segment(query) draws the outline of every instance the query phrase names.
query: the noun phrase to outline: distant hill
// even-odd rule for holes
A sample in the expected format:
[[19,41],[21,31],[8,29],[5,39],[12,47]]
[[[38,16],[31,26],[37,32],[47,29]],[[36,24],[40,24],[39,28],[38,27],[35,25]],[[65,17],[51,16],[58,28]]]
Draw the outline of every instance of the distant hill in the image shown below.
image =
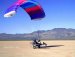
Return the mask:
[[0,40],[31,40],[36,38],[36,39],[49,40],[75,40],[75,29],[68,28],[70,29],[62,28],[55,28],[51,30],[43,30],[35,31],[31,33],[27,34],[28,33],[22,34],[12,34],[0,33]]

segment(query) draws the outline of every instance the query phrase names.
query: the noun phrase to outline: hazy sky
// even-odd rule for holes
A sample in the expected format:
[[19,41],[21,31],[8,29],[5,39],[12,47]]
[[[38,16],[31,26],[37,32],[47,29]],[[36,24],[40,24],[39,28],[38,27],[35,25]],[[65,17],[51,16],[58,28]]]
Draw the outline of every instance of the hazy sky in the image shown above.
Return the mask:
[[40,3],[45,12],[46,16],[46,17],[41,20],[37,21],[32,21],[29,16],[23,9],[19,8],[16,15],[10,18],[4,18],[3,16],[7,8],[15,2],[18,0],[0,0],[0,33],[28,33],[38,30],[49,30],[55,28],[74,28],[75,30],[75,0],[35,0]]

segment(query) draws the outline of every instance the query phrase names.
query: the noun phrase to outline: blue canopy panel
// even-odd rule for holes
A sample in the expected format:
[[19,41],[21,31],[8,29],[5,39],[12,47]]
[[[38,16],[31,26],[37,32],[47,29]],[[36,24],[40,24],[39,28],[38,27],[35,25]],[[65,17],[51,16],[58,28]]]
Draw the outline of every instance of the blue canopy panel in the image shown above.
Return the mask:
[[26,2],[19,6],[21,7],[28,13],[31,18],[31,20],[34,20],[38,19],[38,20],[45,17],[45,15],[44,11],[39,4],[38,4],[34,2],[33,2],[29,1],[31,2]]

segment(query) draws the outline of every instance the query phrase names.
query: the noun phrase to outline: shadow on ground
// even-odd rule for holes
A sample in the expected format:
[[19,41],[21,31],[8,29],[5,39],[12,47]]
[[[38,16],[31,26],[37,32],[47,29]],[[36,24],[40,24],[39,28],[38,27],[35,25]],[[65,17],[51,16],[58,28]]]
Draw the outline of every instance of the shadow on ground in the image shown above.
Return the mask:
[[40,48],[47,48],[58,47],[65,46],[63,45],[49,45],[47,46],[43,46]]

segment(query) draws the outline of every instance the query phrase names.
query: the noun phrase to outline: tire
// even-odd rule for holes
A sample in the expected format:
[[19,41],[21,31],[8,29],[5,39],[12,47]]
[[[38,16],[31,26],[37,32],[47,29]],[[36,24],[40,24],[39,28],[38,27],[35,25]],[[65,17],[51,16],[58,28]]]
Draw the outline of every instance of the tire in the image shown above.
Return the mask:
[[36,45],[34,43],[33,45],[33,49],[36,49]]

